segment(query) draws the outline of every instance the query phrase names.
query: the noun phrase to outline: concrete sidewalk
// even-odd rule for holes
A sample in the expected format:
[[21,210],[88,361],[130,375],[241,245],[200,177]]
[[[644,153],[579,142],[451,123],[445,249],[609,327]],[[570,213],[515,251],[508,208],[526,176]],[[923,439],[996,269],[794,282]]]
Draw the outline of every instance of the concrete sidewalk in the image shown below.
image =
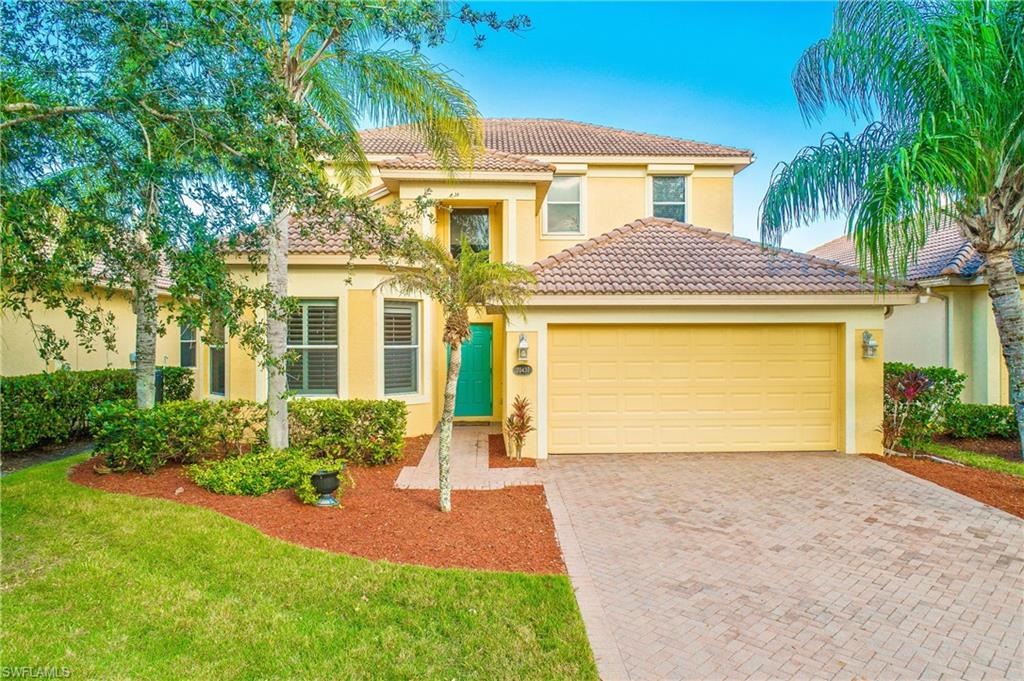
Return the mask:
[[[488,435],[501,432],[497,425],[482,425],[457,425],[453,428],[450,477],[453,490],[485,490],[524,485],[542,485],[540,468],[488,468]],[[438,489],[438,466],[439,432],[435,431],[419,464],[414,467],[404,467],[395,481],[395,487],[403,489]]]

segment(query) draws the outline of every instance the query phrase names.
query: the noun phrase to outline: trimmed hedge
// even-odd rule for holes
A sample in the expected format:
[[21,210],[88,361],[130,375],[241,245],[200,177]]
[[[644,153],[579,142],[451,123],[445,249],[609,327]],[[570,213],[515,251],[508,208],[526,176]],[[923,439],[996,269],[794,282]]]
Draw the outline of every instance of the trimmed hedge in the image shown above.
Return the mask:
[[[92,408],[90,423],[98,454],[103,455],[107,466],[116,472],[139,471],[150,473],[169,462],[196,463],[210,456],[243,455],[266,448],[266,406],[247,400],[185,401],[164,403],[150,410],[137,410],[130,401],[112,401]],[[397,460],[403,451],[407,414],[406,405],[399,401],[315,399],[297,399],[289,402],[289,427],[292,447],[317,460],[343,460],[366,465],[379,465]]]
[[407,421],[407,409],[404,403],[396,400],[330,399],[294,399],[289,402],[289,436],[291,445],[305,450],[316,457],[341,457],[350,462],[365,465],[383,465],[397,460],[402,455]]
[[985,438],[989,437],[1016,438],[1018,434],[1016,417],[1012,406],[961,403],[952,405],[945,412],[945,427],[951,436],[957,438]]
[[[135,375],[132,369],[106,369],[93,371],[65,371],[9,377],[0,380],[0,413],[2,420],[0,431],[0,452],[9,453],[21,451],[46,443],[61,443],[86,434],[89,409],[93,406],[111,400],[129,400],[135,397]],[[185,400],[191,396],[194,381],[192,369],[179,367],[164,367],[164,400]]]
[[103,456],[107,467],[116,472],[139,471],[150,474],[167,463],[195,463],[208,456],[226,453],[241,453],[262,443],[266,411],[264,406],[246,400],[224,401],[188,401],[166,402],[148,410],[138,410],[130,400],[106,402],[92,408],[90,415],[90,425],[97,453]]

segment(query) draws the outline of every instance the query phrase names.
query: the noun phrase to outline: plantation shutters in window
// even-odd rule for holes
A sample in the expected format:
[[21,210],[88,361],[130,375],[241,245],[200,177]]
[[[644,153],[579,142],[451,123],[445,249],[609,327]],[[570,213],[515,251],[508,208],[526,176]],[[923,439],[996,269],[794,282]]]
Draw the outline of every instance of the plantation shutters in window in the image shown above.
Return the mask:
[[288,322],[288,348],[293,357],[287,364],[288,389],[303,394],[337,394],[338,370],[338,301],[322,300],[305,300],[300,302],[298,310],[290,315]]
[[385,394],[415,393],[418,389],[418,367],[419,345],[418,306],[417,302],[386,301],[384,307],[384,382]]

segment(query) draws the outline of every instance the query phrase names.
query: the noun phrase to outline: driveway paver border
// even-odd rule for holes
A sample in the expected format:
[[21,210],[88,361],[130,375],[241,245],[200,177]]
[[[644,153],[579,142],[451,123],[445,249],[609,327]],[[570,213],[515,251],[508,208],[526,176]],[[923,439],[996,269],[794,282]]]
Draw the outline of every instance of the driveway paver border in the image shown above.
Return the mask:
[[604,681],[612,681],[629,678],[619,648],[613,635],[597,590],[593,582],[570,516],[557,483],[553,481],[545,481],[544,487],[557,538],[591,646],[600,677]]

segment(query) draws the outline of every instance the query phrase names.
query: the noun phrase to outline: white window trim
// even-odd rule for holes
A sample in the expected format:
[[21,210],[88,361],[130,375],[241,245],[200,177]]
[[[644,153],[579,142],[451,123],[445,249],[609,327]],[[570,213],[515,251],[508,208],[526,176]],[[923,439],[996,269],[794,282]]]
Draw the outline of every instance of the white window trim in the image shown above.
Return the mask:
[[[379,367],[377,385],[378,399],[392,399],[399,400],[409,405],[429,403],[431,392],[431,373],[426,366],[426,361],[433,359],[433,344],[431,335],[426,331],[431,328],[432,307],[430,299],[393,295],[386,295],[379,289],[375,293],[377,318],[375,326],[378,330],[376,348],[377,366]],[[385,394],[384,377],[384,306],[386,302],[396,302],[415,303],[417,307],[417,320],[419,336],[419,349],[417,365],[417,391],[412,393],[401,393]]]
[[653,188],[653,177],[656,176],[684,177],[684,189],[686,199],[684,203],[684,222],[690,223],[692,214],[693,195],[692,186],[692,173],[677,172],[648,173],[645,180],[646,184],[645,197],[646,202],[645,211],[647,216],[654,217]]
[[558,172],[557,176],[576,176],[580,178],[580,231],[574,233],[566,232],[548,232],[548,200],[547,195],[542,203],[541,210],[542,231],[541,239],[545,240],[578,241],[588,233],[587,226],[587,177],[586,173],[564,172]]
[[[287,344],[287,331],[286,335],[286,353],[292,350],[325,349],[335,349],[338,375],[336,377],[336,384],[334,393],[304,392],[300,390],[295,390],[291,397],[318,399],[331,399],[340,397],[341,384],[340,375],[341,368],[339,355],[341,335],[341,314],[342,308],[340,298],[316,298],[300,298],[299,303],[300,308],[319,306],[316,303],[336,303],[336,335],[338,339],[334,344],[305,344],[293,345]],[[308,316],[304,314],[304,336],[308,334]]]

